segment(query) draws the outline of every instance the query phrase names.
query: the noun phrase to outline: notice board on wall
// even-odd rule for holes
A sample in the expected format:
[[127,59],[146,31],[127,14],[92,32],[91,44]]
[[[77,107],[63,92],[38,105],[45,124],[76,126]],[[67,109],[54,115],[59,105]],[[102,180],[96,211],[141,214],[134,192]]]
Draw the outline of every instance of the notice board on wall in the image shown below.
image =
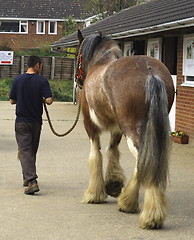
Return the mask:
[[183,75],[186,76],[194,76],[194,35],[192,34],[188,35],[186,35],[184,36],[183,49]]
[[0,51],[0,65],[12,65],[13,63],[13,58],[14,52],[12,51]]

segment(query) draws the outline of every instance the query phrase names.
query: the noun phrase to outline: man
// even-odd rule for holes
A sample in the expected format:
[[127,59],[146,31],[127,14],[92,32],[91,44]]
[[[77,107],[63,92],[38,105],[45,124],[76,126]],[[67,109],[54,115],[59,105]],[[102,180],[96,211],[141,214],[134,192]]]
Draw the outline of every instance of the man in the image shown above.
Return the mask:
[[42,64],[41,59],[37,56],[30,56],[28,60],[28,69],[26,73],[16,76],[13,82],[10,93],[10,104],[16,104],[16,111],[15,132],[16,140],[18,145],[19,155],[20,160],[22,169],[23,177],[23,186],[27,187],[24,192],[25,194],[32,195],[39,190],[37,179],[36,168],[36,154],[38,149],[41,130],[42,123],[43,103],[44,100],[49,106],[53,102],[51,89],[48,81],[43,77],[39,75],[42,68]]

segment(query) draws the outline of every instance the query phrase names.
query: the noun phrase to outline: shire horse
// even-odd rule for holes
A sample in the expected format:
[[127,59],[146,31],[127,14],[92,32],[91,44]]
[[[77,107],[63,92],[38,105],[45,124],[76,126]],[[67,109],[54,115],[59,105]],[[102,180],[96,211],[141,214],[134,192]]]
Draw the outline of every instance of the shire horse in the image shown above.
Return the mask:
[[[79,68],[78,69],[78,81],[83,81],[83,88],[81,97],[82,101],[82,110],[85,128],[90,140],[91,146],[89,157],[90,178],[89,182],[89,186],[84,195],[83,203],[100,203],[104,202],[108,195],[118,198],[119,211],[130,213],[134,213],[139,212],[139,206],[138,199],[140,187],[143,186],[145,191],[144,196],[144,202],[140,217],[140,227],[148,229],[156,229],[162,227],[167,214],[167,202],[165,197],[165,193],[168,177],[168,156],[170,143],[169,138],[170,131],[168,114],[171,108],[174,98],[175,91],[170,73],[163,63],[158,60],[148,56],[140,55],[126,57],[122,57],[122,52],[117,43],[117,42],[99,33],[95,33],[83,39],[82,33],[78,30],[78,36],[80,43],[80,47],[78,57]],[[124,187],[125,179],[124,172],[120,165],[119,161],[120,153],[118,147],[123,135],[126,137],[128,146],[136,161],[136,166],[132,176],[128,184]],[[100,143],[100,134],[104,131],[110,131],[110,141],[107,150],[108,163],[105,178],[103,174],[101,148]]]

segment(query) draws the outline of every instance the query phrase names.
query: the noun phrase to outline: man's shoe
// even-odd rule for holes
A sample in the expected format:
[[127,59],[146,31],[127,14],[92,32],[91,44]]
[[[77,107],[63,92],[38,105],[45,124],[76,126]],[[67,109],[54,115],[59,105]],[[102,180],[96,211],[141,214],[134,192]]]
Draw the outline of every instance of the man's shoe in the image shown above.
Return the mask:
[[24,179],[23,181],[23,185],[24,187],[28,187],[29,181]]
[[40,191],[38,185],[37,181],[35,180],[31,181],[30,181],[27,188],[24,190],[24,194],[30,195],[34,195],[34,193]]

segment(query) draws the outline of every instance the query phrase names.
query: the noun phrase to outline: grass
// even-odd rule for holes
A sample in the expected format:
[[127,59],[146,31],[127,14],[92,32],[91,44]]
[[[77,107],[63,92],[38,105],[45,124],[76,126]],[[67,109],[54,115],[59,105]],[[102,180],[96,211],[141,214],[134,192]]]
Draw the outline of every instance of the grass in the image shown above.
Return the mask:
[[[51,80],[49,81],[53,95],[54,101],[68,102],[72,102],[73,100],[73,81],[71,80]],[[13,79],[11,78],[8,78],[4,79],[0,79],[0,101],[8,101],[9,99],[9,94]]]

